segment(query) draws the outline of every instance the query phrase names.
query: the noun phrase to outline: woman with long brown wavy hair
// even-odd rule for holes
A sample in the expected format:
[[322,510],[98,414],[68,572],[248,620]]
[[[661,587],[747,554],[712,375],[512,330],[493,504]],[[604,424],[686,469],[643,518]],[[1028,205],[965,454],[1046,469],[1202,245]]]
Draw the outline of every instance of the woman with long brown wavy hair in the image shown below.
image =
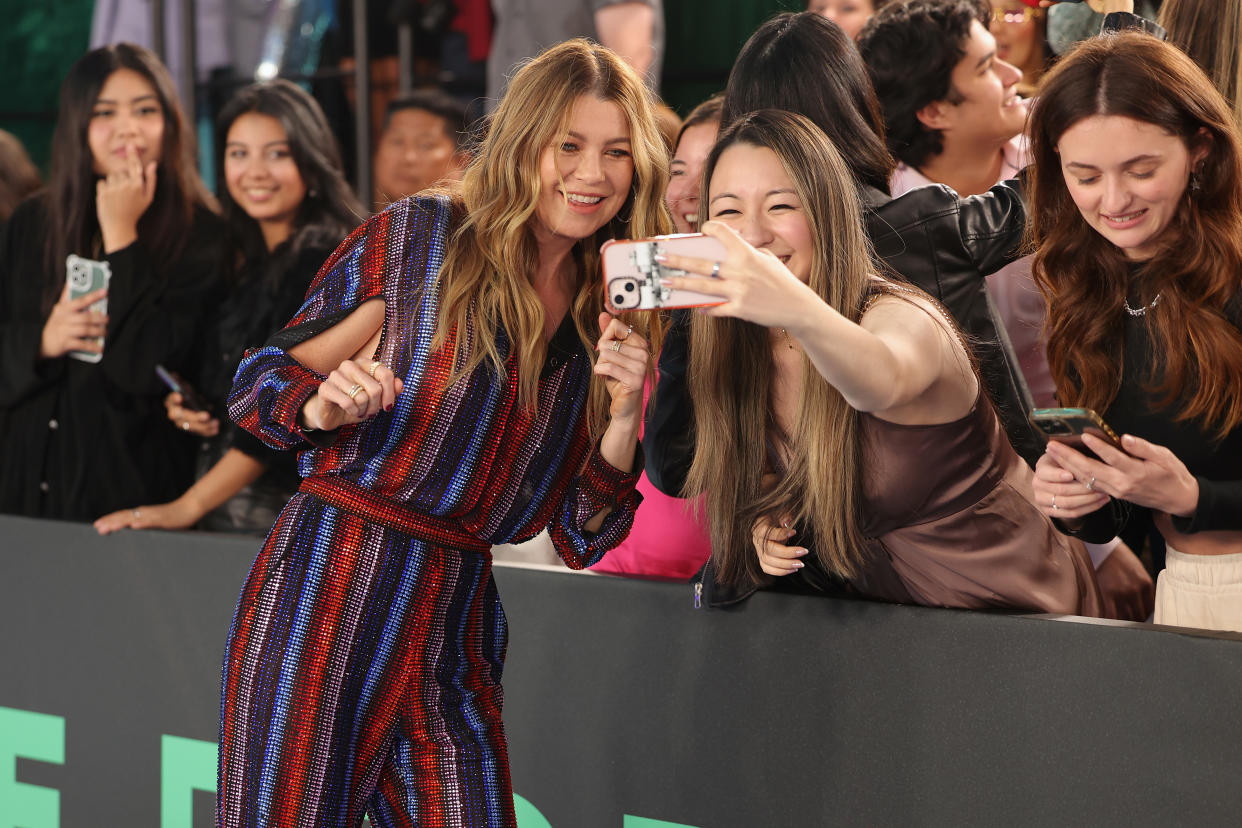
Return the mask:
[[1055,68],[1045,80],[1030,119],[1036,170],[1032,209],[1036,277],[1046,297],[1049,364],[1063,405],[1094,409],[1121,435],[1121,451],[1089,435],[1083,439],[1098,460],[1054,442],[1037,465],[1036,494],[1046,514],[1062,519],[1064,528],[1092,541],[1120,533],[1133,546],[1154,528],[1168,545],[1168,559],[1157,585],[1156,622],[1242,630],[1242,373],[1242,150],[1230,108],[1202,71],[1178,49],[1144,35],[1128,34],[1087,42]]
[[651,363],[642,316],[628,325],[604,313],[598,250],[606,239],[646,237],[672,229],[663,202],[668,157],[643,80],[611,51],[580,39],[554,46],[516,73],[458,190],[402,200],[361,225],[323,265],[302,309],[287,327],[241,362],[229,404],[233,419],[272,446],[302,449],[300,490],[282,511],[250,572],[230,634],[224,667],[218,825],[359,824],[366,810],[376,825],[514,826],[515,818],[501,710],[507,627],[491,571],[491,545],[527,540],[546,527],[559,554],[574,569],[593,564],[627,534],[640,498],[634,493],[643,386]]
[[723,241],[729,256],[718,262],[668,256],[668,264],[701,275],[671,279],[672,285],[724,297],[727,301],[693,318],[689,375],[697,443],[685,494],[706,494],[715,578],[743,590],[786,575],[820,588],[843,579],[855,593],[898,602],[937,606],[1020,609],[1096,615],[1101,598],[1084,548],[1060,536],[1031,502],[1031,472],[1009,445],[957,328],[940,305],[912,287],[877,276],[862,222],[858,196],[846,163],[824,134],[803,116],[770,109],[747,115],[723,132],[705,166],[706,233]]

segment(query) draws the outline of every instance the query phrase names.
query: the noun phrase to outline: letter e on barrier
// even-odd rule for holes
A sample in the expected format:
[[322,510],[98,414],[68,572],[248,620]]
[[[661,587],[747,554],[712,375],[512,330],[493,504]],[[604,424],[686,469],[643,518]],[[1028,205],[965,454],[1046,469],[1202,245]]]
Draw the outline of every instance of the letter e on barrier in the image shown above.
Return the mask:
[[9,708],[0,706],[0,827],[20,826],[26,828],[59,828],[60,791],[39,786],[17,782],[16,761],[18,757],[37,761],[63,765],[65,748],[65,721],[63,717]]

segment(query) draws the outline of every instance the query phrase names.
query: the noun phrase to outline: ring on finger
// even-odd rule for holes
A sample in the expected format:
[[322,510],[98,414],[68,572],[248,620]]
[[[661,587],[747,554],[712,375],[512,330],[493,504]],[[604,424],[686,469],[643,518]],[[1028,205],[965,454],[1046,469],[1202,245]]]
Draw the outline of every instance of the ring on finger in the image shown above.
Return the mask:
[[1052,498],[1051,505],[1054,510],[1060,510],[1056,502],[1056,495],[1053,493]]
[[132,517],[135,519],[141,519],[141,513],[139,509],[136,508],[132,510]]
[[615,352],[620,352],[622,345],[622,340],[613,340],[611,351],[612,350]]
[[625,334],[621,339],[623,341],[627,339],[632,334],[633,330],[633,326],[629,325]]
[[190,425],[188,421],[180,421],[180,428],[184,431],[190,431]]
[[347,392],[347,396],[352,400],[355,399],[357,395],[364,387],[360,384],[356,384]]
[[376,370],[383,364],[379,361],[373,361],[368,371],[369,376],[374,379]]
[[1094,486],[1097,478],[1093,475],[1090,480],[1086,485],[1086,489],[1091,492],[1094,492]]
[[721,261],[716,260],[713,265],[711,272],[711,277],[715,278],[719,277],[721,265]]

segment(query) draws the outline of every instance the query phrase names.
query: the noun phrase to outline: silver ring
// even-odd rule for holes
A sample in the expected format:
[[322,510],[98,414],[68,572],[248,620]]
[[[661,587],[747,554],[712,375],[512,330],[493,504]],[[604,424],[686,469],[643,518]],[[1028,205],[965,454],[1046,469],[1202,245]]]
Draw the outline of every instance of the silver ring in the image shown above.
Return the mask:
[[139,509],[136,508],[132,510],[132,517],[135,519],[141,519],[141,514]]
[[622,340],[614,340],[612,344],[612,350],[615,352],[620,352],[622,345]]
[[1096,477],[1093,475],[1090,480],[1086,485],[1086,489],[1091,492],[1094,492],[1094,485],[1096,481]]
[[622,340],[628,339],[629,335],[631,335],[633,330],[633,325],[628,325],[626,333],[622,338]]
[[713,267],[711,271],[711,277],[718,278],[719,276],[721,265],[721,261],[718,260],[714,262]]
[[347,396],[352,400],[356,398],[356,396],[364,387],[360,384],[356,384],[347,392]]
[[1051,505],[1054,510],[1059,510],[1059,508],[1057,504],[1056,503],[1056,497],[1054,493],[1052,496],[1052,500]]
[[190,431],[190,424],[186,421],[181,421],[180,428],[184,431]]

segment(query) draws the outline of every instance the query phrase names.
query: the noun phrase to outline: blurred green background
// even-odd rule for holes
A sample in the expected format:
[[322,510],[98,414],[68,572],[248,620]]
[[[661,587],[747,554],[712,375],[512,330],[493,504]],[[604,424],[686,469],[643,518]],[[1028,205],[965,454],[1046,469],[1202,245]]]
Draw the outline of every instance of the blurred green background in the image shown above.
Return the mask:
[[[69,65],[87,49],[95,0],[0,0],[0,76],[6,80],[0,90],[0,127],[13,133],[24,142],[34,161],[45,173],[58,89]],[[695,104],[722,89],[736,52],[757,26],[777,11],[800,10],[806,5],[798,0],[664,0],[667,38],[664,63],[663,96],[683,117]]]

